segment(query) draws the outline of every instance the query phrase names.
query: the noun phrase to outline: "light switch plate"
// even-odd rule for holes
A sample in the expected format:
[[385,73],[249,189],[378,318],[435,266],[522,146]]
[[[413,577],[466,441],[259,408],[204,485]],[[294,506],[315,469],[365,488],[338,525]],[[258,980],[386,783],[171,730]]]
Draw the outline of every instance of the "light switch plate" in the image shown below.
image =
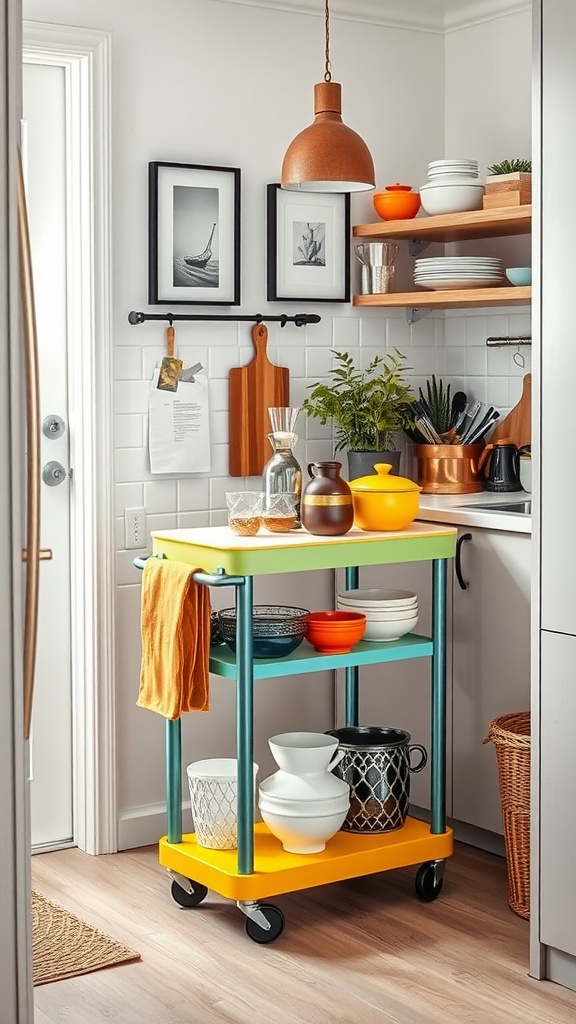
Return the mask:
[[146,512],[144,508],[126,508],[124,512],[125,538],[125,549],[132,549],[145,548],[147,544],[146,525]]

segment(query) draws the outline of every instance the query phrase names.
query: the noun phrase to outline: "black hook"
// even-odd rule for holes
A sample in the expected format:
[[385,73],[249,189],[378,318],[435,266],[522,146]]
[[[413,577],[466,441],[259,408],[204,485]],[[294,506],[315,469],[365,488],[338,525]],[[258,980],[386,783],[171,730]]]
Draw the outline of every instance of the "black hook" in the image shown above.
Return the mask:
[[174,315],[170,313],[168,313],[167,316],[168,321],[171,328],[173,327],[174,317]]

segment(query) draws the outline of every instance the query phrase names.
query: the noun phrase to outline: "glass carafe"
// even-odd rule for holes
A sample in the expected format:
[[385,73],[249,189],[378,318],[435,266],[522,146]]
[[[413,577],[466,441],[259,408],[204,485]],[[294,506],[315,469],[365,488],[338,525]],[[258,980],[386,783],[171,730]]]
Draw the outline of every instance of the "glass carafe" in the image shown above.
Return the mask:
[[281,407],[273,407],[268,409],[273,431],[267,435],[273,450],[273,455],[264,467],[262,481],[264,496],[263,506],[266,510],[266,499],[270,494],[289,493],[297,496],[295,529],[301,527],[300,506],[302,483],[302,470],[292,451],[298,439],[294,432],[294,428],[299,408]]

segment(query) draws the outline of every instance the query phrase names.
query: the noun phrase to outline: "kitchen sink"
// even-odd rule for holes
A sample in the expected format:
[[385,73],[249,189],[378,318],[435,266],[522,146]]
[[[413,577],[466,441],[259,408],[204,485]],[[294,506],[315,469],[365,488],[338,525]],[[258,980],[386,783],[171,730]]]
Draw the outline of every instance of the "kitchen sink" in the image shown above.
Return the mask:
[[503,513],[531,515],[531,499],[526,500],[497,503],[472,503],[458,507],[472,511],[505,512]]

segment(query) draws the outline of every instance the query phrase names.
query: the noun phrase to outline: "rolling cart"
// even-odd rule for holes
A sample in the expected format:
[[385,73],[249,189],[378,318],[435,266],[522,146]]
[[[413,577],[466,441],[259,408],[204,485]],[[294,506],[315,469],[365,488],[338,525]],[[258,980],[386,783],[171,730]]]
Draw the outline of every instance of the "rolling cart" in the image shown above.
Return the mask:
[[[209,889],[235,901],[245,915],[247,935],[258,943],[269,943],[281,934],[284,923],[282,911],[267,900],[276,895],[419,863],[415,882],[417,895],[426,902],[434,900],[441,891],[444,861],[452,854],[453,836],[445,821],[446,706],[446,607],[447,559],[454,555],[457,531],[453,528],[415,522],[403,532],[369,533],[354,529],[342,537],[319,537],[304,532],[236,538],[226,526],[153,532],[153,555],[173,559],[195,567],[194,580],[207,586],[235,588],[237,615],[237,654],[221,646],[210,649],[210,673],[236,681],[236,726],[238,771],[237,850],[212,850],[198,845],[194,834],[182,834],[182,765],[180,720],[166,721],[167,833],[159,842],[159,860],[172,877],[172,898],[183,907],[194,907],[204,899]],[[402,828],[392,832],[359,835],[340,831],[329,841],[324,852],[309,856],[286,853],[263,823],[254,824],[253,733],[253,681],[332,669],[345,669],[345,725],[358,725],[358,673],[361,666],[422,657],[431,658],[431,824],[408,817]],[[433,621],[431,638],[410,633],[397,641],[377,643],[360,642],[346,655],[319,654],[305,641],[293,654],[281,659],[252,660],[253,578],[258,575],[326,569],[346,568],[346,589],[358,587],[360,566],[428,560],[432,566]]]

